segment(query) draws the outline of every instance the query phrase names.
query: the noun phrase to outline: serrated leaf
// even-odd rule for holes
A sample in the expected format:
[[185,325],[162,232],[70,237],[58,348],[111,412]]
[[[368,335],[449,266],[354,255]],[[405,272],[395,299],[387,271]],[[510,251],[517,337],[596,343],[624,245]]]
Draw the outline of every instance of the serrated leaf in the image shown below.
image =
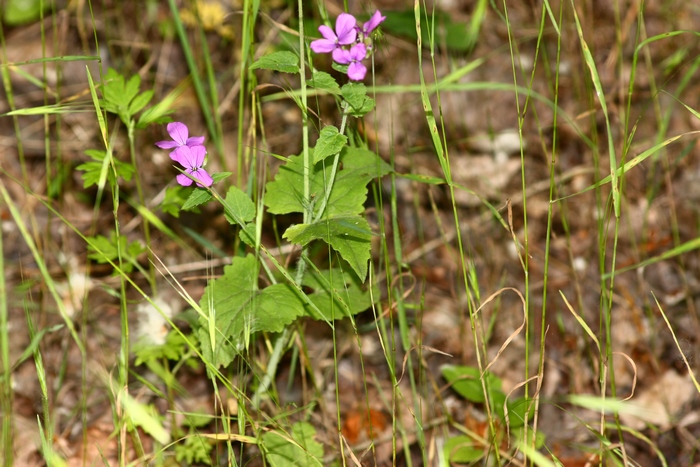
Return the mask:
[[299,72],[299,59],[294,53],[287,51],[277,51],[263,56],[250,66],[250,69],[267,69],[281,72],[294,73]]
[[[205,315],[199,318],[199,329],[197,334],[201,344],[203,356],[215,367],[228,365],[236,354],[245,351],[251,335],[256,332],[281,332],[283,328],[305,312],[304,303],[296,290],[288,284],[279,283],[261,290],[257,288],[258,277],[255,257],[251,255],[244,257],[235,257],[230,265],[224,267],[224,274],[209,283],[199,303]],[[210,329],[210,319],[215,321]]]
[[[361,283],[356,275],[338,268],[328,270],[307,272],[303,280],[303,285],[312,290],[308,295],[309,299],[316,305],[321,314],[309,307],[307,312],[313,319],[328,321],[339,319],[365,311],[372,305],[370,292],[362,289]],[[378,297],[378,289],[373,296]]]
[[183,210],[189,210],[206,202],[210,200],[212,197],[211,193],[207,190],[202,188],[195,188],[190,195],[187,200],[182,207]]
[[339,133],[339,130],[334,126],[330,125],[325,127],[321,130],[320,135],[313,152],[313,160],[314,164],[324,159],[329,156],[337,154],[343,149],[347,143],[347,137]]
[[227,220],[230,224],[237,224],[239,221],[244,223],[249,222],[255,217],[255,205],[248,195],[235,186],[231,186],[228,191],[225,201],[225,208],[224,213]]
[[364,102],[366,95],[366,88],[364,84],[360,83],[349,83],[344,85],[341,89],[342,97],[347,101],[349,105],[355,109],[359,109],[363,107]]
[[314,71],[311,79],[307,80],[307,86],[320,90],[322,90],[334,95],[340,95],[341,91],[340,87],[335,79],[328,73],[320,71]]
[[254,223],[248,223],[239,231],[239,237],[244,243],[252,248],[256,247],[255,246],[256,226]]
[[[338,171],[323,217],[326,218],[359,214],[363,212],[367,193],[367,185],[372,179],[383,176],[391,171],[390,167],[374,153],[364,149],[346,147],[342,150],[340,160],[344,168]],[[303,194],[303,156],[291,156],[286,164],[281,166],[273,181],[268,183],[266,189],[265,204],[272,214],[284,214],[304,211]],[[314,214],[317,214],[320,205],[319,201],[325,197],[326,184],[330,177],[331,165],[320,162],[312,166],[310,181],[310,191],[314,205]]]
[[365,96],[362,103],[358,108],[352,107],[349,113],[352,116],[360,118],[373,110],[375,106],[375,101],[371,97]]
[[351,266],[363,283],[367,275],[368,263],[371,257],[371,241],[372,233],[365,218],[358,216],[323,219],[313,224],[301,224],[293,226],[287,229],[283,237],[296,244],[305,245],[314,240],[320,239],[324,241],[340,254],[343,259]]
[[[265,204],[268,208],[269,212],[273,214],[284,214],[304,211],[303,198],[303,184],[304,178],[303,161],[303,157],[301,156],[291,156],[286,164],[281,166],[273,181],[269,182],[266,186]],[[323,180],[327,178],[330,174],[330,167],[324,168],[317,164],[312,169],[310,184],[312,196],[317,197],[324,189]]]
[[301,466],[305,467],[316,466],[322,466],[323,450],[323,446],[314,439],[316,435],[315,429],[310,423],[304,422],[298,422],[293,425],[291,435],[278,430],[266,432],[262,437],[262,443],[266,452],[267,461],[274,467]]

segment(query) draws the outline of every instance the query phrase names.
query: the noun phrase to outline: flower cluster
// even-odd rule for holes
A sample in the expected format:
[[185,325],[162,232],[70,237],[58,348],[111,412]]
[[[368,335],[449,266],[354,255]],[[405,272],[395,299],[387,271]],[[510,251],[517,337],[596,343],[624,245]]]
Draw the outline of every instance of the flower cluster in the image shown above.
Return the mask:
[[361,26],[357,26],[357,21],[355,17],[347,13],[341,13],[336,20],[335,31],[323,24],[318,28],[323,38],[311,42],[310,47],[316,53],[332,53],[333,60],[337,63],[348,66],[347,74],[350,79],[358,81],[364,79],[367,69],[365,65],[361,63],[371,52],[372,45],[371,34],[386,17],[381,15],[380,11],[376,11],[369,20]]
[[197,186],[204,187],[212,186],[213,180],[209,173],[203,167],[207,149],[203,146],[204,136],[194,137],[188,137],[188,129],[186,125],[180,122],[172,122],[167,125],[167,130],[173,141],[161,141],[154,144],[162,149],[173,149],[169,155],[172,160],[185,167],[185,173],[179,174],[176,178],[177,182],[183,186],[189,186],[193,183],[192,177],[196,181]]

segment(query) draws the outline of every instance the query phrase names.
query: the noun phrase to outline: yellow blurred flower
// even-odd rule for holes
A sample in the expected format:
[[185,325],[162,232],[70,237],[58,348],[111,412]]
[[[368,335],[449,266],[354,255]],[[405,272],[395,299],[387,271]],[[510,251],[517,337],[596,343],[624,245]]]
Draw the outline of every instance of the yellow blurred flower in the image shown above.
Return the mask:
[[225,7],[218,1],[197,0],[194,7],[194,11],[187,8],[180,9],[180,16],[183,23],[191,28],[200,25],[206,31],[213,31],[222,37],[229,39],[234,39],[234,31],[231,25],[224,24],[228,13]]

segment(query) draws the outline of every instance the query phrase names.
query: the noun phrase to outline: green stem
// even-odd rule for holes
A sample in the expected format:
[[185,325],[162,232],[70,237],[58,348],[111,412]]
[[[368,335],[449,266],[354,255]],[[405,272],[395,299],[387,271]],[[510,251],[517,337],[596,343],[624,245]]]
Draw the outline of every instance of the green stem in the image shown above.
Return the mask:
[[[310,203],[310,187],[311,165],[309,150],[308,115],[306,111],[307,105],[307,90],[306,86],[304,53],[305,47],[303,13],[303,0],[298,0],[299,33],[300,67],[300,96],[302,115],[303,164],[304,176],[303,197],[304,203],[303,223],[309,223],[313,215],[313,209]],[[279,362],[289,339],[291,332],[289,326],[285,328],[276,341],[267,366],[267,370],[253,397],[253,404],[257,409],[261,397],[268,389],[276,372]],[[306,267],[305,258],[308,249],[304,247],[298,262],[295,283],[296,287],[300,288]]]
[[[319,221],[323,214],[327,205],[332,189],[339,164],[340,150],[334,157],[332,169],[330,174],[330,178],[326,187],[323,199],[321,203],[318,211],[313,221],[314,223]],[[343,135],[344,133],[350,107],[347,101],[343,101],[341,105],[343,111],[340,131],[339,134]]]
[[[135,170],[135,180],[140,204],[146,208],[145,199],[143,192],[140,175],[135,155],[135,148],[134,133],[135,121],[131,118],[127,124],[129,145],[131,162]],[[155,268],[155,260],[152,249],[150,247],[151,243],[150,232],[150,224],[147,218],[143,216],[143,229],[144,239],[148,247],[149,270],[146,276],[149,282],[153,296],[157,296],[157,290]]]

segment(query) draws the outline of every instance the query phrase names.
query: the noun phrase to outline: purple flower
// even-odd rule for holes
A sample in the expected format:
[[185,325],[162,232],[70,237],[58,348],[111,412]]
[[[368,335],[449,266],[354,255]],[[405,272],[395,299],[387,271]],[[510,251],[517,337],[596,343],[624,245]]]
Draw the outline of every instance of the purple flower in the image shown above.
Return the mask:
[[381,15],[380,11],[378,9],[367,22],[365,22],[360,30],[364,37],[369,37],[370,33],[381,23],[387,18]]
[[[203,167],[206,151],[205,147],[201,145],[192,146],[182,145],[169,154],[172,159],[185,167],[185,172],[195,178],[197,186],[204,187],[210,187],[213,183],[213,179]],[[176,179],[179,184],[183,186],[190,186],[194,181],[183,173],[178,175]]]
[[[173,141],[161,141],[154,144],[162,149],[169,149],[178,148],[184,146],[193,147],[202,145],[204,141],[204,136],[194,137],[188,137],[188,127],[184,124],[180,122],[172,122],[167,125],[167,130]],[[174,150],[171,154],[171,159],[173,156]]]
[[349,65],[347,73],[350,79],[358,81],[364,79],[367,69],[361,62],[366,56],[367,51],[366,46],[362,43],[358,43],[348,50],[339,49],[339,58],[334,57],[334,60],[340,64]]
[[333,53],[333,58],[336,62],[336,55],[343,45],[348,45],[354,43],[357,37],[356,22],[355,17],[346,13],[342,13],[336,18],[335,32],[329,27],[325,25],[319,26],[318,30],[324,38],[312,41],[310,45],[311,49],[316,53]]

